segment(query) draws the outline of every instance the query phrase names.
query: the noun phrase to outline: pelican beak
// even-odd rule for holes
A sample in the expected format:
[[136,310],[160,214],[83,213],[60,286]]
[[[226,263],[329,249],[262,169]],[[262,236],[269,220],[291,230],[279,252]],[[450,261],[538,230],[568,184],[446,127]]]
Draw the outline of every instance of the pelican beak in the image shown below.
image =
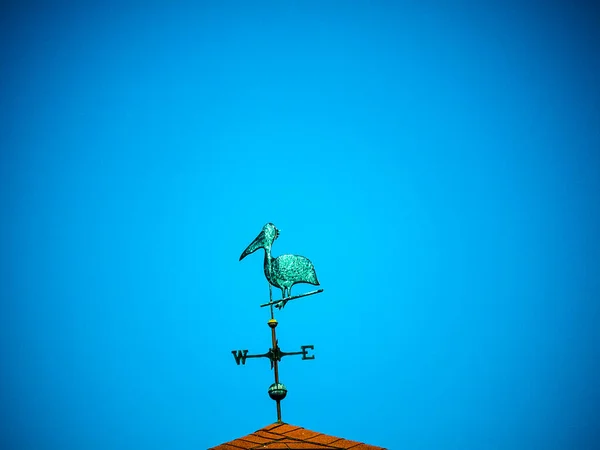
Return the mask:
[[263,230],[259,234],[249,246],[244,250],[239,259],[240,261],[244,258],[258,249],[264,247],[264,242],[265,234]]

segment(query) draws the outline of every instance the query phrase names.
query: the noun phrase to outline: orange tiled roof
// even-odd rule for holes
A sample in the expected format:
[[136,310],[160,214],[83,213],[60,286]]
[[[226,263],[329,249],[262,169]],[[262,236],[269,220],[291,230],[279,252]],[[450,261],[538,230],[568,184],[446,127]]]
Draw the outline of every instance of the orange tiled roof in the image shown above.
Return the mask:
[[378,447],[327,435],[305,429],[301,427],[283,423],[273,423],[251,434],[217,446],[208,450],[273,449],[284,449],[323,450],[330,449],[337,450],[341,449],[362,450],[385,450],[384,448]]

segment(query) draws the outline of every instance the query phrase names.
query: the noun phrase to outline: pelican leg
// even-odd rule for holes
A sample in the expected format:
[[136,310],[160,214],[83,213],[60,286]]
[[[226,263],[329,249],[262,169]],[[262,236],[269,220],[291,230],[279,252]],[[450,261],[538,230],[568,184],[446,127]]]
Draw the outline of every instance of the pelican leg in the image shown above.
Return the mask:
[[[284,299],[285,298],[289,298],[291,295],[291,287],[289,287],[285,289]],[[287,300],[284,300],[281,305],[281,309],[286,306]]]
[[[291,297],[291,287],[287,287],[289,288],[283,288],[283,299],[287,299],[287,298]],[[283,300],[280,305],[280,309],[283,309],[287,302],[287,300]]]
[[281,287],[283,288],[280,288],[282,292],[282,298],[280,302],[276,305],[277,308],[281,310],[285,305],[286,302],[283,300],[287,297],[286,294],[287,290],[285,287]]

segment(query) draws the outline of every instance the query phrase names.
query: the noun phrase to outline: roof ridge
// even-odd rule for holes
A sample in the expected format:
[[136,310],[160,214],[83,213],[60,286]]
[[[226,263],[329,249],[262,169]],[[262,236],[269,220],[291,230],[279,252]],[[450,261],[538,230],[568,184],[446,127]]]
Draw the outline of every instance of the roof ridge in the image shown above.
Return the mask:
[[[275,422],[247,435],[213,448],[215,450],[238,449],[247,450],[263,448],[285,448],[292,449],[296,448],[331,449],[339,449],[368,448],[386,450],[382,447],[372,446],[361,442],[310,430],[302,427],[282,422]],[[311,447],[297,446],[303,444],[307,444]],[[273,443],[275,447],[271,446]]]

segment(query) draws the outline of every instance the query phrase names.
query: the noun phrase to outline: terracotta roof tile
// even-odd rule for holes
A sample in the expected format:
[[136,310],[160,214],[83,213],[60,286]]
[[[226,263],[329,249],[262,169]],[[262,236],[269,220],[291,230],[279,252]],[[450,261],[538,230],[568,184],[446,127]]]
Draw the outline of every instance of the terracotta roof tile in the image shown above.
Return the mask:
[[275,429],[271,429],[271,431],[275,433],[284,434],[301,428],[301,427],[283,423],[281,424],[276,424],[279,426]]
[[234,446],[237,448],[242,449],[252,449],[256,448],[257,445],[261,445],[254,442],[250,441],[240,438],[239,438],[227,443],[226,444]]
[[322,444],[330,444],[335,441],[340,440],[340,438],[332,436],[321,434],[318,435],[307,439],[307,441]]
[[235,448],[235,450],[246,449],[251,449],[256,448],[256,443],[249,442],[247,441],[243,441],[239,439],[234,440],[228,443],[222,444],[216,447],[215,446],[215,450],[229,450],[233,448]]
[[329,436],[289,424],[281,423],[273,423],[253,433],[230,442],[214,447],[208,450],[228,450],[255,449],[286,450],[291,449],[314,450],[339,450],[343,449],[360,450],[386,450],[383,448],[365,444],[336,437]]
[[379,447],[363,443],[360,443],[358,446],[350,448],[352,449],[350,450],[378,450],[381,448]]
[[299,428],[299,429],[285,433],[286,436],[291,437],[302,440],[306,440],[312,437],[318,436],[321,433],[317,433],[303,428]]
[[297,442],[288,444],[288,448],[290,449],[315,450],[322,450],[330,448],[328,447],[324,447],[320,445],[303,442],[299,441]]
[[239,450],[240,448],[241,447],[234,446],[227,444],[222,444],[214,448],[216,450]]
[[350,449],[354,448],[361,443],[344,439],[340,439],[330,444],[335,447],[333,448],[344,449]]
[[264,438],[274,440],[279,440],[284,439],[284,436],[270,432],[266,431],[262,429],[255,432],[254,435]]
[[289,448],[287,444],[280,442],[276,442],[278,443],[272,443],[264,445],[266,446],[261,447],[262,449],[277,450],[288,450]]
[[253,434],[245,436],[245,437],[239,439],[252,442],[256,444],[265,444],[273,441],[274,440],[258,436],[257,434],[253,433]]
[[273,429],[274,428],[280,427],[285,424],[276,422],[262,428],[262,430],[267,431],[269,431]]

